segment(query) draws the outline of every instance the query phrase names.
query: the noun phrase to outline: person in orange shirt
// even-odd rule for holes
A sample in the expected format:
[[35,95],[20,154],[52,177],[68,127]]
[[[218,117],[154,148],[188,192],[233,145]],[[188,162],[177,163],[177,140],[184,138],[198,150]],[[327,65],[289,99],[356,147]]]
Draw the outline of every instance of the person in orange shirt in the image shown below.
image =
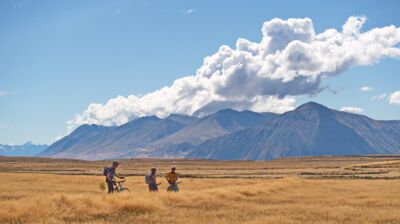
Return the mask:
[[168,181],[169,185],[167,189],[167,191],[179,192],[177,191],[179,191],[178,182],[177,183],[178,178],[178,174],[176,173],[176,169],[175,167],[171,167],[171,172],[167,173],[166,176],[166,180]]

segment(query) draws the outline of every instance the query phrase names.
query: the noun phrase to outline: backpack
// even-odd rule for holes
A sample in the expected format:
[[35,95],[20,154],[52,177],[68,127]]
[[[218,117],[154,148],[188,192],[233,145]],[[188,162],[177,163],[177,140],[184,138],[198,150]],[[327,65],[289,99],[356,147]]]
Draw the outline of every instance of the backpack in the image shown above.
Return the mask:
[[107,176],[109,167],[105,166],[103,170],[103,175],[106,176]]
[[145,177],[145,182],[146,184],[150,184],[153,183],[153,179],[151,174],[147,175]]

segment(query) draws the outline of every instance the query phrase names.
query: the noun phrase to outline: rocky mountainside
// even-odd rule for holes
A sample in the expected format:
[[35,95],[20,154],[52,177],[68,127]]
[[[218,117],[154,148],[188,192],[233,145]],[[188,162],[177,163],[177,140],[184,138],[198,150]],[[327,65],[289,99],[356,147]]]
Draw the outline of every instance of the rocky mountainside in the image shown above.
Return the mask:
[[264,115],[249,111],[240,112],[229,109],[225,109],[201,119],[195,117],[173,114],[164,119],[153,116],[139,118],[117,127],[110,127],[95,125],[82,125],[69,135],[51,145],[47,150],[39,155],[45,157],[78,158],[83,159],[103,159],[133,157],[183,157],[197,145],[207,140],[239,130],[259,125],[273,118],[276,115],[269,113]]
[[225,109],[202,118],[174,114],[163,119],[153,116],[139,118],[120,126],[110,127],[95,125],[82,125],[69,135],[49,146],[40,156],[47,157],[76,158],[93,160],[100,159],[144,157],[173,158],[200,158],[228,160],[233,159],[248,159],[253,160],[270,159],[293,156],[346,155],[381,154],[393,154],[400,153],[400,121],[381,121],[372,119],[365,116],[334,110],[316,103],[311,102],[302,105],[294,110],[283,114],[265,113],[257,113],[250,111],[237,111],[230,109]]
[[333,110],[319,104],[311,102],[303,105],[292,111],[287,112],[266,123],[261,127],[249,128],[235,132],[206,141],[198,146],[186,156],[192,158],[223,159],[223,160],[238,159],[249,159],[254,160],[269,159],[273,159],[281,157],[298,156],[343,155],[384,154],[392,154],[400,152],[400,121],[380,121],[371,119],[365,116]]

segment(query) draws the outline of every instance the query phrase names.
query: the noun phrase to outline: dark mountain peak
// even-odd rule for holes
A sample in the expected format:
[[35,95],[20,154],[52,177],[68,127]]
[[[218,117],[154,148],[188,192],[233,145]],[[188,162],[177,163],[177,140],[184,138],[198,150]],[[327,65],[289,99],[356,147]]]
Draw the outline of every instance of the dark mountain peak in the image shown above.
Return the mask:
[[32,142],[32,141],[28,141],[21,146],[30,146],[35,144]]
[[137,119],[135,120],[140,120],[138,119],[143,120],[147,120],[151,121],[156,120],[154,121],[161,120],[160,118],[155,115],[151,115],[149,116],[144,116]]
[[242,110],[244,111],[240,111],[240,113],[247,114],[259,114],[259,115],[263,113],[259,113],[249,110]]
[[221,127],[229,131],[238,130],[244,128],[255,126],[266,122],[269,118],[259,113],[254,112],[250,111],[241,111],[241,112],[231,109],[223,109],[202,119],[205,121],[212,121],[217,123]]
[[179,117],[184,117],[188,115],[176,114],[178,113],[174,113],[170,114],[170,115],[166,117],[166,119],[170,118]]
[[279,114],[271,112],[256,112],[249,110],[245,110],[240,112],[243,116],[244,115],[252,117],[264,117],[266,121],[267,120],[270,120],[276,118]]
[[93,125],[91,124],[83,124],[79,126],[76,130],[80,129],[84,129],[89,128]]
[[79,127],[86,128],[94,128],[99,127],[102,125],[92,124],[84,124]]
[[137,118],[126,123],[120,126],[121,127],[127,127],[134,125],[138,125],[146,123],[151,123],[156,122],[161,120],[161,119],[154,115],[150,115],[152,116],[145,116]]
[[224,108],[226,109],[222,109],[216,112],[215,114],[219,115],[223,115],[234,114],[241,113],[237,111],[229,108]]
[[174,114],[170,114],[167,118],[166,116],[166,119],[176,120],[174,119],[184,119],[189,118],[187,119],[194,118],[196,117],[192,117],[188,115],[180,114],[172,113]]
[[212,114],[210,114],[202,118],[201,117],[201,121],[213,120],[217,120],[222,118],[226,119],[228,118],[232,118],[232,116],[234,116],[240,113],[241,112],[236,111],[232,109],[226,108],[228,109],[222,109]]
[[192,124],[197,121],[199,120],[199,118],[192,116],[181,114],[172,114],[165,118],[165,120],[167,120],[172,121],[187,125]]
[[102,128],[103,127],[105,126],[101,126],[96,124],[84,124],[80,126],[76,129],[75,130],[74,132],[82,131],[97,130]]
[[334,117],[334,110],[332,110],[320,104],[313,102],[308,102],[296,108],[295,110],[287,112],[283,114],[283,118],[294,119],[299,119],[299,118],[307,120],[314,120],[316,121],[322,119],[330,119]]
[[[112,129],[114,127],[105,126],[94,124],[83,124],[74,130],[70,135],[75,137],[85,135],[93,135],[106,132]],[[61,140],[68,136],[68,135],[63,138],[59,140]]]
[[239,117],[240,116],[240,112],[237,111],[232,109],[226,108],[228,109],[222,109],[201,119],[202,120],[204,121],[213,120],[217,121],[218,123],[223,122],[225,122],[229,120],[233,120]]
[[319,104],[315,102],[309,101],[311,102],[306,103],[301,105],[295,109],[296,111],[303,110],[315,110],[319,111],[330,110],[330,109],[323,105]]
[[301,105],[294,110],[294,112],[297,112],[303,114],[314,114],[325,115],[329,114],[333,112],[334,111],[325,106],[314,102],[309,102],[302,105]]
[[276,117],[281,114],[270,112],[263,112],[259,114],[263,115],[263,116],[271,119]]

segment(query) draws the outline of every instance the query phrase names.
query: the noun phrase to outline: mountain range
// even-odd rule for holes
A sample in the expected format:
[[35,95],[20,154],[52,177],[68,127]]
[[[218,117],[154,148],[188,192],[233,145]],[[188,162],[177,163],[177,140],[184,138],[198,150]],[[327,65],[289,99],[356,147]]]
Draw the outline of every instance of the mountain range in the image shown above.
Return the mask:
[[337,155],[392,154],[400,153],[400,121],[381,121],[372,119],[365,116],[334,110],[313,102],[309,102],[300,106],[294,110],[282,114],[266,113],[258,113],[250,111],[237,111],[230,109],[225,109],[202,118],[183,115],[173,114],[163,119],[153,116],[141,117],[119,126],[82,125],[70,134],[51,145],[38,156],[45,157],[74,158],[91,160],[104,159],[143,157],[174,158],[199,158],[229,160],[240,160],[244,159],[255,160],[273,159],[283,157],[302,156]]
[[40,145],[34,144],[31,142],[27,142],[27,143],[20,145],[14,145],[0,144],[0,156],[35,156],[42,152],[43,151],[49,146],[47,145]]

